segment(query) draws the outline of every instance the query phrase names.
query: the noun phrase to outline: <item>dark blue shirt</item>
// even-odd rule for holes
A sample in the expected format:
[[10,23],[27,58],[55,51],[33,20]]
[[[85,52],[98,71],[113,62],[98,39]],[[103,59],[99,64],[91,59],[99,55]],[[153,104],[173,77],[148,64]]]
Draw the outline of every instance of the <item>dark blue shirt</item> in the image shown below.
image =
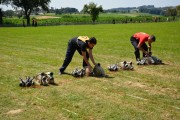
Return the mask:
[[83,51],[84,53],[88,48],[89,50],[88,45],[88,41],[84,42],[80,40],[76,39],[79,37],[74,37],[76,38],[72,38],[71,41],[75,46],[80,48],[82,52]]

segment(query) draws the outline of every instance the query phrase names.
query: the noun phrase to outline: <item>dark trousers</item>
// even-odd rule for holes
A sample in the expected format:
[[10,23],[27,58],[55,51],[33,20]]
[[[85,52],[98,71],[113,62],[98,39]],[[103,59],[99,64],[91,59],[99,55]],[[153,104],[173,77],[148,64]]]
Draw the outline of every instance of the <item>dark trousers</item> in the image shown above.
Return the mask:
[[[61,66],[59,70],[61,71],[59,72],[64,72],[64,71],[67,67],[71,61],[76,50],[78,51],[81,56],[82,54],[81,48],[75,43],[71,41],[74,39],[76,38],[74,38],[71,40],[69,40],[67,49],[65,59],[62,66]],[[86,49],[86,56],[88,60],[89,58],[89,54]],[[87,66],[86,62],[83,60],[83,67]]]
[[[138,48],[139,40],[135,40],[137,39],[132,36],[130,39],[131,43],[134,47],[135,51],[134,53],[136,58],[136,60],[140,59],[140,53]],[[142,48],[146,51],[148,51],[148,48],[145,42],[143,45],[142,43]],[[145,55],[143,52],[143,57],[145,57]]]

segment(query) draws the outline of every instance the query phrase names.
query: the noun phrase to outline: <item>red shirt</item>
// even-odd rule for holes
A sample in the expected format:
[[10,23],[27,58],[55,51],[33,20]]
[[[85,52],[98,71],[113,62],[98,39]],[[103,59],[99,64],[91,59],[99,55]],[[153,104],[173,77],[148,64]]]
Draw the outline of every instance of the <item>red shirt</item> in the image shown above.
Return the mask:
[[135,38],[138,40],[139,40],[140,44],[142,44],[146,42],[147,40],[148,42],[149,34],[141,32],[137,32],[139,33],[136,33],[132,36]]

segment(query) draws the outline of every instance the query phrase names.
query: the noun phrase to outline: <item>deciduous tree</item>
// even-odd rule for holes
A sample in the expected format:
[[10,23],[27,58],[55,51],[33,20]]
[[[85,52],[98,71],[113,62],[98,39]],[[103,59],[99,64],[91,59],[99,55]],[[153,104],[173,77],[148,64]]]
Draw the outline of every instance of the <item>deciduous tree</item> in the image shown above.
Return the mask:
[[166,16],[176,16],[177,14],[177,12],[175,8],[168,8],[166,12]]
[[83,13],[87,13],[90,14],[92,21],[95,22],[96,21],[98,17],[100,12],[103,12],[103,9],[101,5],[97,7],[97,4],[96,4],[92,2],[90,3],[88,4],[90,5],[85,4],[82,11]]
[[180,5],[178,5],[177,7],[176,5],[177,15],[178,16],[180,17]]
[[19,7],[23,9],[24,11],[25,16],[27,20],[27,25],[30,25],[30,15],[33,9],[35,9],[39,7],[40,7],[44,10],[48,11],[48,4],[52,1],[50,0],[11,0],[13,5],[17,7]]
[[[0,25],[4,24],[3,23],[3,18],[2,20],[3,15],[1,7],[0,9]],[[2,4],[6,4],[6,5],[11,1],[9,0],[0,0],[0,6]]]

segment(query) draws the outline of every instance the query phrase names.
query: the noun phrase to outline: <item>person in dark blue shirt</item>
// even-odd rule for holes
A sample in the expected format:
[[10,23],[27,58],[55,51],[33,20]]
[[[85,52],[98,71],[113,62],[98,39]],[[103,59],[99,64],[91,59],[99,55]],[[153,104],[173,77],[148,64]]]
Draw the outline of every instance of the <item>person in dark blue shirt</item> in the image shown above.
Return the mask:
[[95,45],[96,45],[97,41],[95,37],[92,37],[90,38],[86,36],[78,36],[80,37],[75,37],[69,40],[65,58],[63,64],[60,68],[59,70],[59,74],[63,74],[65,70],[71,61],[74,54],[76,50],[80,53],[79,54],[83,57],[83,67],[86,68],[86,71],[90,72],[87,74],[92,73],[92,67],[90,63],[89,62],[89,58],[90,58],[93,64],[96,65],[95,61],[93,57],[92,50]]

